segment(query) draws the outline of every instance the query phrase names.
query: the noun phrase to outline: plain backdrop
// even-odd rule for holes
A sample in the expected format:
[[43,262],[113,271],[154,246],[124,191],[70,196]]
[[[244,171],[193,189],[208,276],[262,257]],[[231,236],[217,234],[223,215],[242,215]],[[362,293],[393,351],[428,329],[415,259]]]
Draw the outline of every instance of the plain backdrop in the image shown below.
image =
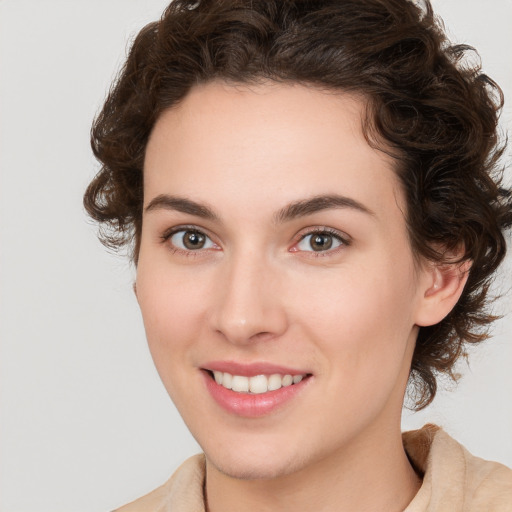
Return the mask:
[[[124,258],[107,253],[95,238],[95,229],[88,221],[81,206],[84,188],[98,169],[89,149],[89,127],[123,58],[129,41],[144,24],[158,17],[167,2],[163,0],[0,0],[0,236],[1,435],[0,456],[0,510],[6,512],[106,511],[141,496],[164,481],[185,457],[199,450],[167,396],[154,369],[146,344],[141,320],[132,291],[134,271]],[[461,365],[460,369],[465,375],[458,386],[440,393],[434,405],[419,414],[404,413],[404,429],[414,428],[429,420],[440,424],[474,453],[512,466],[512,320],[510,315],[495,325],[495,338],[472,353],[471,366]],[[512,63],[510,59],[512,0],[434,0],[455,41],[472,43],[480,50],[485,70],[501,84],[507,96],[512,99]],[[498,281],[503,291],[512,286],[510,258]],[[498,305],[503,313],[512,311],[510,292]],[[512,101],[508,101],[502,125],[510,127]]]

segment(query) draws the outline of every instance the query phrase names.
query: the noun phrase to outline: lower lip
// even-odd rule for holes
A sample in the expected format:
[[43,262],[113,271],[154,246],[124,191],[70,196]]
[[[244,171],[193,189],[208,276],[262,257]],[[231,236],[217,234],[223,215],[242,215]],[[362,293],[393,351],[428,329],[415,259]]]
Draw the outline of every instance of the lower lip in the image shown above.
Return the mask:
[[280,388],[280,389],[259,394],[242,393],[233,391],[225,388],[221,385],[217,384],[208,371],[203,371],[206,386],[212,397],[222,408],[230,413],[243,417],[252,418],[263,416],[269,414],[285,405],[295,398],[304,388],[310,380],[309,376],[305,378],[299,383]]

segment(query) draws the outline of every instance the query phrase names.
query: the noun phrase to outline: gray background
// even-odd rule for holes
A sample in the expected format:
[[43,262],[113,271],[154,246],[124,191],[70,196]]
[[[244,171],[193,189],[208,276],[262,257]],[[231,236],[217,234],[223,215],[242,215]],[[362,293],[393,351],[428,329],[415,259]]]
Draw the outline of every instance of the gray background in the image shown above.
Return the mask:
[[[124,259],[108,254],[95,238],[95,229],[86,218],[80,202],[83,190],[98,168],[91,154],[88,143],[90,123],[123,57],[127,41],[147,22],[158,17],[166,3],[162,0],[0,0],[0,331],[1,343],[0,366],[0,510],[7,512],[105,511],[138,497],[166,480],[182,459],[198,450],[162,388],[146,347],[141,319],[131,289],[134,272]],[[465,376],[458,387],[440,394],[435,404],[419,414],[404,413],[404,429],[413,428],[431,420],[442,425],[474,453],[512,465],[512,320],[510,315],[496,325],[494,340],[474,351],[470,368],[460,365]],[[434,2],[455,40],[475,44],[483,57],[484,69],[502,85],[508,97],[512,98],[512,66],[509,50],[512,46],[512,0],[438,0]],[[499,283],[504,288],[512,286],[510,258],[507,275],[503,270]],[[499,303],[503,312],[512,311],[510,294]],[[508,101],[503,123],[510,127],[512,100]]]

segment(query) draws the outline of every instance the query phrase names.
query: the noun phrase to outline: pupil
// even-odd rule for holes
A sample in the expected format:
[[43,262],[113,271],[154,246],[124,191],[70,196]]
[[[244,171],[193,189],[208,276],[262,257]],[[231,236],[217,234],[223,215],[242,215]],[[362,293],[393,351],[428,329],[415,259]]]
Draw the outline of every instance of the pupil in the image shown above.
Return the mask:
[[195,232],[187,232],[184,237],[183,244],[189,249],[199,249],[203,247],[205,242],[205,236],[199,233]]
[[314,236],[313,236],[311,240],[311,246],[315,252],[316,251],[326,250],[329,249],[332,245],[332,237],[329,235],[324,235],[318,234]]

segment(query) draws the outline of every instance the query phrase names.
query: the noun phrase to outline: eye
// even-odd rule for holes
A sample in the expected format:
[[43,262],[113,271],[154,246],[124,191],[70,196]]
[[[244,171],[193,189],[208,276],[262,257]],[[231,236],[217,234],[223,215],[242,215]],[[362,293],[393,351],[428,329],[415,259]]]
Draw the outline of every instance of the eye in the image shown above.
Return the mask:
[[218,247],[207,235],[200,231],[195,229],[181,229],[181,230],[173,232],[170,236],[166,237],[175,248],[184,251],[195,251],[205,249],[213,249]]
[[302,236],[300,240],[295,246],[295,251],[318,252],[325,252],[336,249],[344,245],[348,245],[348,241],[343,238],[340,234],[326,230],[319,230],[317,231],[311,232]]

